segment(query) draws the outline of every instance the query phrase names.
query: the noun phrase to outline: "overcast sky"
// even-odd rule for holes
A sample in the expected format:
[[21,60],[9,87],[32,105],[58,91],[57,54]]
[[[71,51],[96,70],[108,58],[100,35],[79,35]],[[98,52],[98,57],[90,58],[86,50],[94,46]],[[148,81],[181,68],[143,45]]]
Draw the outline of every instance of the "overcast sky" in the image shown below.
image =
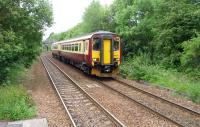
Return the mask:
[[[93,0],[48,0],[52,3],[53,7],[53,10],[54,24],[50,29],[49,27],[45,33],[45,37],[43,38],[47,38],[49,35],[49,34],[53,32],[56,33],[62,32],[67,30],[71,28],[80,22],[81,22],[84,11]],[[110,5],[113,1],[114,0],[99,0],[102,5]]]

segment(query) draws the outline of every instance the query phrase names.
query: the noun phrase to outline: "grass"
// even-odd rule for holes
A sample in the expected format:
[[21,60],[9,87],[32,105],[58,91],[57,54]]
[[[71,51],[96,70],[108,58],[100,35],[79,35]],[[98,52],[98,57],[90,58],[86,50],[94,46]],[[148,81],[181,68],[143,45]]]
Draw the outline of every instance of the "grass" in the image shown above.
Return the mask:
[[36,108],[34,103],[31,97],[27,92],[25,88],[21,85],[21,81],[25,74],[25,70],[23,66],[19,65],[14,65],[10,70],[7,81],[4,84],[0,85],[0,119],[3,120],[18,120],[30,118],[36,115]]
[[138,57],[127,60],[120,68],[121,75],[130,79],[139,80],[143,80],[153,84],[156,85],[162,86],[167,88],[172,89],[176,91],[176,93],[180,94],[196,103],[199,103],[200,105],[200,81],[194,80],[191,78],[190,78],[184,74],[177,71],[173,69],[166,69],[161,66],[157,65],[150,64],[148,58],[144,57]]
[[0,89],[1,96],[0,97],[0,119],[3,120],[17,120],[29,118],[35,115],[35,107],[33,102],[31,98],[27,93],[23,86],[19,85],[10,85],[6,86],[1,86]]

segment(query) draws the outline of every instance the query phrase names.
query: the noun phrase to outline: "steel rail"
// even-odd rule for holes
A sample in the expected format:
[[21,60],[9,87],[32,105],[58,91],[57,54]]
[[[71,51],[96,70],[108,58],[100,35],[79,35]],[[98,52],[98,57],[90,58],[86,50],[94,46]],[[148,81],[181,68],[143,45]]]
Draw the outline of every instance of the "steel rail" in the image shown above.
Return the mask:
[[102,84],[108,88],[112,90],[125,97],[136,103],[141,106],[155,114],[171,122],[180,127],[184,127],[184,125],[182,125],[179,123],[175,121],[164,115],[149,107],[136,100],[129,96],[124,94],[124,93],[121,92],[107,85],[101,81],[94,79],[101,84]]
[[119,80],[115,78],[113,78],[114,80],[127,86],[130,88],[131,88],[139,92],[150,96],[154,98],[159,99],[159,100],[167,103],[176,107],[192,114],[200,117],[200,113],[189,108],[185,107],[181,105],[170,101],[164,98],[158,96],[145,90],[143,90],[139,88],[136,87],[124,82]]
[[77,127],[69,111],[62,98],[57,88],[55,83],[52,78],[52,76],[51,76],[49,71],[48,70],[46,65],[42,57],[40,57],[40,58],[47,73],[49,78],[50,78],[51,81],[60,99],[65,109],[65,110],[67,113],[69,117],[71,122],[72,122],[73,127]]
[[75,84],[79,90],[80,90],[93,102],[94,102],[95,105],[107,115],[110,119],[111,120],[119,127],[127,127],[112,114],[106,109],[97,101],[88,93],[81,87],[78,85],[78,83],[67,74],[57,65],[51,60],[48,58],[47,58],[52,64],[53,65],[61,72],[63,73],[65,77],[71,80],[71,83],[72,81],[74,85]]

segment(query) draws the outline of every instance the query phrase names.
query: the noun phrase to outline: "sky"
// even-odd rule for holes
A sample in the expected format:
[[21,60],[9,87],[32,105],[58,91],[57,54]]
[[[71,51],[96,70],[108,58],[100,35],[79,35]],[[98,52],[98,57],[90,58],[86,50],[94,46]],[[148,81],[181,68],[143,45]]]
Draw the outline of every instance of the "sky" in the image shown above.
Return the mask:
[[[53,9],[54,24],[53,25],[51,28],[47,28],[44,38],[46,38],[48,37],[50,33],[55,32],[53,33],[58,33],[66,31],[82,21],[82,17],[85,9],[85,7],[86,9],[93,0],[50,0],[50,3],[52,3]],[[110,5],[113,1],[114,0],[99,0],[102,5]]]

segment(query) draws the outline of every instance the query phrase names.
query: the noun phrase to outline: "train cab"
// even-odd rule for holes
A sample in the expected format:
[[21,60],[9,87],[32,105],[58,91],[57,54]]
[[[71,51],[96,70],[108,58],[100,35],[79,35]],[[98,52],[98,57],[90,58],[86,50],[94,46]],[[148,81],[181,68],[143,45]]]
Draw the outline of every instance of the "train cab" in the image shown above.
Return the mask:
[[120,39],[118,36],[111,34],[103,34],[99,35],[94,35],[92,38],[92,65],[93,67],[90,74],[95,75],[102,77],[110,77],[110,75],[114,75],[118,73],[118,67],[121,61],[120,44]]

